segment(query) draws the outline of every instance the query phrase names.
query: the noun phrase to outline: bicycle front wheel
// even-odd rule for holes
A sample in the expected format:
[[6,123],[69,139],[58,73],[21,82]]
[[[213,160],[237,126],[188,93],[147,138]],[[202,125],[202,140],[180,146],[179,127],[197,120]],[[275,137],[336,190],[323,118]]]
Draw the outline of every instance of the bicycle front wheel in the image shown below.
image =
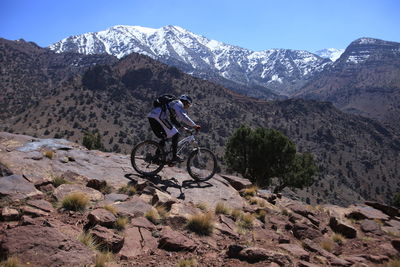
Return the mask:
[[154,175],[161,171],[164,166],[165,162],[165,154],[163,149],[158,143],[154,141],[149,140],[140,143],[134,147],[131,153],[131,163],[133,168],[139,173],[143,175]]
[[217,161],[215,155],[209,149],[205,148],[199,148],[192,151],[189,156],[187,162],[187,170],[190,176],[197,181],[204,181],[208,180],[213,177],[217,170]]

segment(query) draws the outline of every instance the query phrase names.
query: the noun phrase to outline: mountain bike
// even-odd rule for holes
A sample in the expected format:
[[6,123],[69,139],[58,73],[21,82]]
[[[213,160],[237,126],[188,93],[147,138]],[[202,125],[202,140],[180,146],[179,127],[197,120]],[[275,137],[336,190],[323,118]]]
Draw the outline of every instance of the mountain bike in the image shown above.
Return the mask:
[[[180,141],[178,143],[177,155],[181,157],[184,152],[189,150],[188,154],[186,167],[189,174],[195,181],[206,181],[213,177],[217,170],[217,162],[216,157],[212,151],[206,148],[200,146],[195,137],[196,132],[198,131],[185,129],[187,131],[191,134]],[[131,152],[131,163],[134,169],[140,174],[147,176],[151,176],[155,175],[162,170],[165,165],[173,166],[174,165],[171,161],[172,155],[172,148],[166,149],[166,138],[158,142],[151,140],[144,141],[136,145]]]

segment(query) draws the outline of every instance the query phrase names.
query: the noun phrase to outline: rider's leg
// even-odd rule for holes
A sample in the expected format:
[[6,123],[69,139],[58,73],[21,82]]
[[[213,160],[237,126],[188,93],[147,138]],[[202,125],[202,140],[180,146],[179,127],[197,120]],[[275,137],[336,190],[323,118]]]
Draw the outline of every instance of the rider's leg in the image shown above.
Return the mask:
[[177,148],[180,135],[179,132],[177,133],[176,134],[172,136],[172,149],[173,157],[172,161],[182,161],[182,159],[181,158],[177,156]]

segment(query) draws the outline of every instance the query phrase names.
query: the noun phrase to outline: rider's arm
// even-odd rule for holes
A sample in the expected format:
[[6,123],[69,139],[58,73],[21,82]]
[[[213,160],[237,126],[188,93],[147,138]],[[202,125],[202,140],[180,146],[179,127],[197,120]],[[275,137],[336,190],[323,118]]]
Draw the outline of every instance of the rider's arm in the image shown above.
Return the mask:
[[187,114],[183,107],[182,103],[180,101],[176,101],[178,102],[174,104],[176,105],[173,105],[173,108],[178,119],[179,120],[183,122],[189,126],[193,127],[197,125],[196,124]]

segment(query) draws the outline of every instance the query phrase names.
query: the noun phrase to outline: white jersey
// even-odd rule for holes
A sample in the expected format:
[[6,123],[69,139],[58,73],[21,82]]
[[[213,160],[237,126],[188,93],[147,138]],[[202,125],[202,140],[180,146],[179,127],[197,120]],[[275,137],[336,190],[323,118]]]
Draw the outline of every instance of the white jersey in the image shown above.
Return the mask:
[[163,112],[161,107],[156,107],[149,113],[147,117],[156,119],[162,126],[167,134],[167,138],[171,138],[174,135],[179,132],[171,121],[171,116],[176,118],[179,121],[184,123],[189,126],[195,126],[196,124],[187,114],[184,108],[183,103],[179,100],[173,100],[168,105],[169,108],[164,112]]

